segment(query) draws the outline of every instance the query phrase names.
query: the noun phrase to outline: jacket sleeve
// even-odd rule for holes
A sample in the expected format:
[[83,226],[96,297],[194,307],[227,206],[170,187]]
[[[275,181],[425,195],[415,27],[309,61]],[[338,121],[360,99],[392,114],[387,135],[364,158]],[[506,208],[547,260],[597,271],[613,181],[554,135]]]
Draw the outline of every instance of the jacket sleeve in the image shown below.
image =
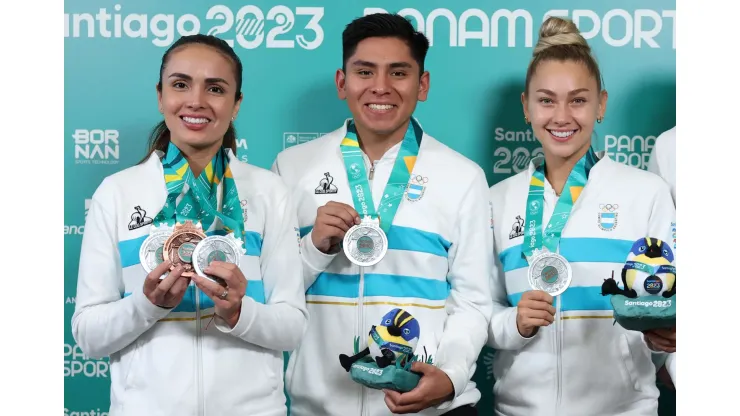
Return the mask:
[[[662,177],[661,168],[662,168],[661,164],[662,160],[662,153],[660,150],[660,146],[656,144],[653,148],[649,157],[648,160],[647,170],[657,175]],[[659,139],[655,142],[658,143]]]
[[675,241],[676,211],[670,192],[668,185],[661,181],[656,192],[654,194],[654,198],[649,219],[647,236],[661,239],[669,245],[674,255],[674,263],[677,263],[676,246]]
[[[494,250],[493,261],[494,265],[492,274],[491,295],[493,303],[490,324],[488,328],[488,340],[487,345],[497,350],[517,350],[522,348],[532,340],[537,335],[538,331],[532,336],[528,338],[523,337],[518,331],[516,322],[517,312],[517,306],[510,306],[508,299],[508,294],[503,266],[499,258],[500,249],[495,242],[495,230],[492,230],[494,234]],[[491,201],[493,210],[497,204],[503,204],[505,201],[495,201],[492,192]]]
[[110,208],[115,206],[115,188],[106,179],[98,189],[92,199],[87,218],[82,243],[77,284],[76,305],[72,320],[72,333],[75,340],[85,354],[93,358],[101,358],[121,350],[135,340],[158,321],[168,314],[169,310],[152,304],[143,293],[143,287],[135,289],[131,295],[122,299],[123,282],[116,226],[116,217]]
[[279,351],[291,351],[296,349],[307,326],[308,314],[306,308],[299,250],[297,219],[292,199],[284,186],[273,186],[268,197],[271,202],[265,209],[266,218],[260,263],[266,303],[262,304],[247,296],[243,297],[239,320],[232,329],[220,318],[215,319],[216,325],[222,332],[229,333],[250,343],[269,349]]
[[[453,384],[456,397],[463,393],[467,384],[472,377],[478,357],[486,341],[491,309],[490,287],[491,281],[493,248],[492,235],[490,231],[490,208],[488,194],[488,186],[483,171],[478,169],[470,187],[464,194],[457,220],[455,235],[457,240],[452,246],[449,253],[449,264],[448,281],[450,289],[445,308],[448,315],[434,361],[437,366],[448,375]],[[438,407],[443,409],[450,405],[449,400]]]
[[665,364],[670,377],[673,384],[676,386],[676,353],[672,353],[667,356],[666,364]]
[[[306,291],[313,285],[319,274],[325,270],[333,260],[339,252],[337,251],[332,253],[326,254],[316,248],[312,241],[312,230],[301,238],[301,254],[303,282]],[[280,175],[289,187],[291,192],[294,192],[293,185],[290,181],[290,179],[285,177],[281,171],[279,165],[279,155],[274,162],[271,169],[275,173]]]
[[[675,240],[676,212],[668,185],[661,180],[658,184],[657,190],[654,194],[653,204],[651,209],[646,237],[659,238],[668,244],[673,251],[674,257],[674,265],[677,265],[678,255],[677,257]],[[657,368],[661,366],[665,363],[667,354],[661,351],[653,351],[653,361]],[[678,272],[677,274],[675,286],[678,279]]]

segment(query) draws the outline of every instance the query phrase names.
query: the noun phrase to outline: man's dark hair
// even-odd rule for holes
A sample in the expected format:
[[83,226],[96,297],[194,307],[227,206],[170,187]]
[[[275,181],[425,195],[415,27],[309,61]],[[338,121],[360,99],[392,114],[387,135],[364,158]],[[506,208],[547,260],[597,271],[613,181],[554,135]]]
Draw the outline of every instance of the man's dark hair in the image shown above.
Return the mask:
[[345,72],[348,59],[355,53],[358,44],[363,40],[373,37],[390,37],[397,38],[403,41],[409,46],[412,56],[420,68],[419,76],[424,72],[424,62],[430,43],[424,34],[416,30],[409,20],[397,14],[377,13],[355,19],[347,25],[342,35],[343,49],[343,63],[342,68]]

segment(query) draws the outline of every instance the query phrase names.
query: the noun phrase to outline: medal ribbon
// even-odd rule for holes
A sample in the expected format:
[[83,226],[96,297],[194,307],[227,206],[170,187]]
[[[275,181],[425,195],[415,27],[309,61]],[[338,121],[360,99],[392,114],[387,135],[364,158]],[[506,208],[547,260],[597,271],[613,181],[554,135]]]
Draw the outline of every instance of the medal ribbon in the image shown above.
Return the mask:
[[410,346],[400,344],[392,342],[385,341],[377,332],[376,328],[374,326],[371,330],[370,334],[375,343],[380,347],[389,349],[392,351],[409,355],[413,354],[413,351]]
[[624,269],[631,269],[638,270],[647,273],[651,275],[656,275],[660,273],[667,273],[676,274],[676,270],[675,266],[669,265],[649,265],[644,263],[632,261],[625,262]]
[[379,208],[377,212],[372,197],[372,191],[369,184],[368,177],[354,122],[350,120],[345,137],[340,144],[355,209],[361,217],[379,218],[381,229],[387,234],[401,201],[416,161],[423,133],[421,128],[412,118],[410,121],[392,170],[389,180],[385,187]]
[[528,260],[535,250],[542,250],[543,246],[551,252],[556,252],[563,230],[570,216],[571,211],[586,183],[590,170],[598,160],[592,148],[576,163],[569,176],[546,229],[542,229],[544,201],[545,164],[544,160],[536,168],[531,177],[526,209],[525,231],[525,242],[522,247],[522,252]]
[[[204,232],[210,228],[217,216],[222,222],[226,233],[232,233],[241,240],[244,249],[245,243],[245,234],[243,217],[235,182],[227,161],[226,151],[222,149],[217,153],[197,178],[193,174],[186,159],[174,144],[170,142],[165,156],[162,161],[167,192],[166,204],[153,220],[155,224],[165,223],[172,226],[177,222],[182,223],[190,219],[195,223],[200,221]],[[221,209],[219,212],[217,200],[218,188],[223,183],[223,196]],[[183,193],[186,183],[189,189]],[[177,204],[177,199],[182,194],[181,200]]]

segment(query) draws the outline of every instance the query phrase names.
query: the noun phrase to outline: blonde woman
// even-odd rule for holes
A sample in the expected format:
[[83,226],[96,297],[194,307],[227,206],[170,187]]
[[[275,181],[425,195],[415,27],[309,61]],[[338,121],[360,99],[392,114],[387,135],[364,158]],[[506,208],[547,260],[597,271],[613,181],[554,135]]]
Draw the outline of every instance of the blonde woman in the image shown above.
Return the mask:
[[[606,111],[608,94],[602,87],[600,70],[587,43],[571,21],[553,17],[544,22],[527,72],[522,101],[525,117],[542,146],[544,156],[532,160],[528,169],[491,187],[494,223],[502,226],[494,228],[495,266],[493,289],[494,310],[489,333],[489,345],[496,349],[494,372],[495,414],[509,416],[528,415],[657,415],[659,393],[656,384],[654,354],[675,351],[675,330],[644,333],[626,330],[614,323],[609,297],[601,295],[601,284],[613,274],[618,277],[634,241],[647,236],[669,241],[675,212],[668,186],[656,175],[615,162],[591,147],[593,127],[602,120]],[[510,235],[511,225],[520,216],[525,219],[522,233]],[[538,267],[545,257],[554,269]],[[530,274],[535,285],[543,290],[532,290],[529,282]]]

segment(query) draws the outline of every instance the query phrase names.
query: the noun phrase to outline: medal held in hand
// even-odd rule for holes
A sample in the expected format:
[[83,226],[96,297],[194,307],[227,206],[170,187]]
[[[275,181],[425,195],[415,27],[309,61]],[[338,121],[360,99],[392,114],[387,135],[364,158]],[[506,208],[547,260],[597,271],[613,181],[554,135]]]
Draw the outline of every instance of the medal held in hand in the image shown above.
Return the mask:
[[166,225],[165,223],[160,226],[153,225],[150,229],[150,234],[144,241],[141,246],[139,251],[140,263],[146,272],[148,274],[164,261],[164,246],[165,242],[173,232],[173,228]]
[[355,225],[348,230],[343,241],[343,249],[346,256],[352,263],[362,267],[372,266],[381,261],[388,249],[387,235],[407,187],[418,154],[423,132],[417,122],[412,118],[409,124],[389,179],[385,187],[377,208],[373,199],[364,160],[353,121],[348,122],[346,135],[340,145],[355,209],[362,218],[361,224]]
[[572,209],[586,184],[589,172],[599,159],[591,147],[586,154],[576,164],[572,170],[566,182],[547,226],[543,230],[544,187],[545,177],[545,160],[538,160],[532,161],[536,166],[531,178],[526,208],[525,231],[522,253],[529,262],[528,281],[532,289],[544,291],[553,296],[561,295],[569,286],[572,280],[572,269],[566,258],[557,252],[562,233],[570,216]]
[[205,273],[204,271],[213,261],[217,261],[231,263],[239,266],[241,256],[247,253],[243,248],[241,241],[235,237],[233,233],[224,236],[220,236],[216,235],[207,237],[198,243],[195,248],[193,254],[193,266],[195,271],[198,275],[225,286],[223,279]]
[[570,285],[572,278],[572,270],[570,265],[564,257],[556,253],[536,250],[531,257],[528,272],[528,279],[530,286],[535,290],[540,290],[548,293],[552,296],[556,296],[562,294]]
[[[236,185],[229,165],[226,149],[221,149],[197,177],[192,172],[186,159],[175,145],[171,141],[162,160],[167,195],[164,205],[153,221],[154,224],[161,224],[161,230],[169,230],[169,235],[165,238],[154,225],[150,236],[143,244],[140,255],[143,267],[147,269],[153,269],[152,265],[165,260],[171,261],[173,268],[181,264],[185,270],[181,276],[192,277],[197,273],[209,279],[215,280],[201,272],[211,261],[220,260],[238,264],[240,255],[244,251],[241,246],[245,236],[243,212]],[[206,230],[210,235],[218,230],[228,235],[207,237]],[[204,255],[202,262],[196,265],[197,255]],[[204,240],[208,240],[197,252],[195,251]],[[219,203],[219,188],[222,196]]]
[[366,216],[361,223],[350,228],[345,235],[343,242],[343,247],[346,257],[355,264],[366,267],[374,265],[381,261],[387,251],[388,242],[385,232],[380,228],[379,221]]
[[164,259],[172,262],[172,270],[178,265],[182,265],[184,269],[182,276],[191,278],[194,274],[193,257],[193,253],[198,243],[207,237],[203,231],[200,223],[195,224],[191,221],[187,221],[183,224],[176,224],[173,232],[165,242],[163,251]]

